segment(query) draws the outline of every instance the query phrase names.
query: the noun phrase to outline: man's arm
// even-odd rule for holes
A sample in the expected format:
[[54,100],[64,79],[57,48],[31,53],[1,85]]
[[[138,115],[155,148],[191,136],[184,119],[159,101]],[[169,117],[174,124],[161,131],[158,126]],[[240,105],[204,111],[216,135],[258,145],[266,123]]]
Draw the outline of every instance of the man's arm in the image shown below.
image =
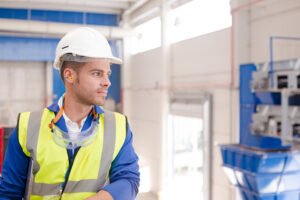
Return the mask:
[[110,193],[104,190],[102,190],[95,195],[86,199],[87,200],[113,200],[113,198]]
[[0,200],[13,199],[21,199],[24,195],[26,184],[29,159],[24,153],[19,143],[18,138],[17,128],[15,128],[10,136],[6,151],[4,162],[2,169],[2,177],[0,177]]
[[[132,143],[133,136],[131,131],[127,123],[128,130],[127,128],[127,133],[125,141],[120,151],[115,159],[112,163],[110,174],[110,184],[104,187],[102,190],[108,192],[114,200],[134,200],[137,194],[140,180],[139,168],[138,163],[138,157],[134,150]],[[112,200],[108,197],[106,198],[98,199],[100,200]],[[100,191],[98,194],[102,193]],[[101,194],[105,195],[104,193]]]

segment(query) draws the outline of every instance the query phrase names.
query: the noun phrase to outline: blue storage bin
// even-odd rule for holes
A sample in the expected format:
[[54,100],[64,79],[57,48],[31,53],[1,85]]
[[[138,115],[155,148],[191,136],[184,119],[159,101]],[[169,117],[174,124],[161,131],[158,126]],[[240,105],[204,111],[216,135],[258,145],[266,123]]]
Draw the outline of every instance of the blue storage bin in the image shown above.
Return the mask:
[[[248,189],[251,191],[261,194],[263,194],[279,192],[279,189],[281,181],[281,175],[283,174],[253,174],[245,172],[243,172],[249,185]],[[293,189],[288,189],[290,190],[294,189],[292,188]]]
[[223,169],[229,180],[232,185],[238,185],[238,184],[235,173],[234,169],[226,166],[224,165],[223,164]]
[[284,173],[281,178],[280,183],[278,190],[279,192],[293,190],[300,190],[300,171],[296,172],[290,173]]
[[284,151],[286,152],[278,151],[276,152],[260,151],[256,149],[250,149],[240,145],[222,145],[221,150],[224,164],[223,167],[232,184],[260,195],[267,194],[280,193],[288,191],[295,191],[300,190],[300,152],[296,151]]
[[300,170],[300,153],[298,152],[292,152],[288,155],[287,156],[285,170],[287,172]]
[[223,160],[224,165],[233,166],[234,166],[236,162],[235,159],[236,157],[234,152],[233,149],[227,148],[225,146],[223,147],[223,145],[221,148],[221,152]]
[[282,193],[278,193],[260,194],[241,188],[239,188],[239,191],[241,196],[243,200],[299,200],[300,198],[300,192],[299,190],[283,192]]
[[264,194],[280,192],[291,191],[296,190],[300,190],[300,171],[296,172],[286,173],[259,173],[261,174],[250,173],[246,171],[242,171],[237,169],[231,168],[227,166],[223,166],[225,173],[229,179],[231,184],[235,185],[241,188],[260,194]]
[[251,149],[244,146],[235,144],[236,145],[221,145],[221,149],[223,161],[224,164],[230,166],[237,168],[241,170],[244,170],[255,173],[274,173],[291,172],[300,170],[300,152],[298,151],[290,152],[292,151],[274,151],[270,152],[263,150]]

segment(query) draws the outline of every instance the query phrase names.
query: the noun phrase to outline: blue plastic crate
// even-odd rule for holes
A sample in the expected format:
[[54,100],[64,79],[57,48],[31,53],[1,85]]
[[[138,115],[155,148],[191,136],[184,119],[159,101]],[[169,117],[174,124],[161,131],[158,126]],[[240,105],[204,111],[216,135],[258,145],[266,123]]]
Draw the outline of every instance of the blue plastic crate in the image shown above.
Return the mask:
[[300,153],[298,152],[294,152],[287,155],[285,170],[287,172],[295,171],[300,170]]
[[238,183],[234,169],[226,166],[224,165],[223,164],[223,169],[229,180],[232,185],[239,185],[239,183]]
[[286,173],[268,173],[260,174],[250,173],[245,171],[241,171],[237,169],[231,168],[227,166],[223,166],[225,173],[229,179],[231,184],[259,194],[266,194],[271,193],[291,191],[296,190],[300,190],[300,171],[296,172]]
[[248,171],[254,173],[282,173],[298,171],[300,170],[300,151],[271,151],[271,152],[264,150],[251,149],[244,146],[234,144],[236,145],[222,145],[221,148],[222,156],[224,165],[231,166],[238,169]]
[[262,194],[278,192],[282,192],[296,190],[300,190],[300,172],[282,173],[275,173],[257,174],[253,174],[245,172],[241,172],[243,173],[248,185],[248,188],[252,191]]
[[283,192],[296,190],[300,190],[300,152],[296,151],[294,152],[286,152],[279,151],[277,152],[259,151],[255,149],[250,149],[240,145],[222,145],[221,150],[224,163],[223,167],[232,184],[258,194],[265,194]]
[[260,194],[254,192],[241,188],[239,188],[239,191],[241,196],[243,200],[299,200],[300,198],[300,190],[291,191],[278,193]]

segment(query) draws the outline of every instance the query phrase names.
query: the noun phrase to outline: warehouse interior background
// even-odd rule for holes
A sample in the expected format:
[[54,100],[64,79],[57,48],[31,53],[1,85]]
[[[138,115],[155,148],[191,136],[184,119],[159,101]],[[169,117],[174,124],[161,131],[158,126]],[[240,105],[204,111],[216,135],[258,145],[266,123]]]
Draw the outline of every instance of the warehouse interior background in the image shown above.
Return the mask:
[[[85,26],[93,27],[103,33],[109,40],[115,56],[121,57],[125,62],[121,65],[112,65],[112,84],[105,107],[126,114],[133,130],[135,148],[140,158],[141,181],[140,192],[137,198],[141,200],[180,200],[184,199],[195,200],[237,200],[241,198],[236,188],[231,185],[222,168],[222,158],[219,144],[234,143],[239,142],[240,110],[239,90],[240,86],[239,71],[241,64],[252,63],[261,63],[299,58],[300,54],[300,6],[300,0],[137,0],[0,0],[0,125],[4,127],[15,127],[19,112],[37,110],[50,104],[59,98],[64,92],[58,72],[53,69],[53,64],[56,44],[66,32],[76,27]],[[285,40],[280,37],[295,38]]]

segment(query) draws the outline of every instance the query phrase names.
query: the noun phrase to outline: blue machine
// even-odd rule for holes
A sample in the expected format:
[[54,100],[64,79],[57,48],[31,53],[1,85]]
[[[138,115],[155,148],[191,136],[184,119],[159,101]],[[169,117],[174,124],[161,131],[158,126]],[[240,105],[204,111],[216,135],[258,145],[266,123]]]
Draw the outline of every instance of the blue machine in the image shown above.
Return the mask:
[[269,63],[257,65],[253,64],[240,65],[240,144],[221,145],[221,150],[223,161],[223,168],[231,183],[239,189],[242,199],[247,200],[300,200],[300,152],[296,149],[300,143],[300,60],[293,60],[283,61],[272,63],[271,71]]

